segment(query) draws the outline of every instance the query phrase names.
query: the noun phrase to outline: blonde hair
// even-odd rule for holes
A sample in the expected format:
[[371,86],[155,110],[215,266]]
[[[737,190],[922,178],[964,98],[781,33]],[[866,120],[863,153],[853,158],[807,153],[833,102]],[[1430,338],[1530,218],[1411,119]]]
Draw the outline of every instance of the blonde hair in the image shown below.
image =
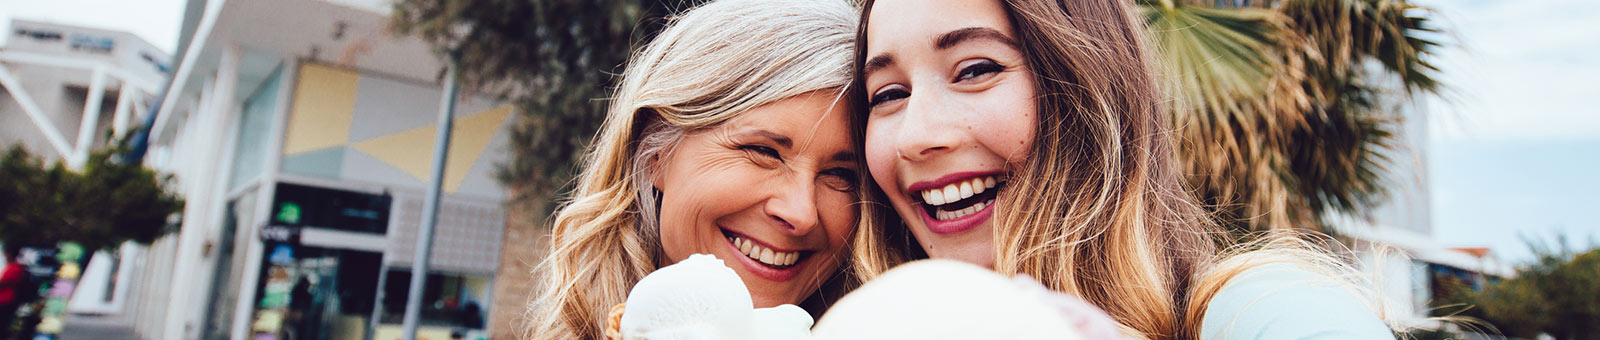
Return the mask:
[[534,271],[542,279],[534,301],[529,301],[530,339],[600,338],[604,314],[613,306],[624,301],[629,290],[641,278],[657,268],[661,256],[654,185],[650,183],[649,164],[666,153],[689,132],[715,126],[748,110],[794,96],[823,90],[843,93],[850,80],[850,56],[855,29],[855,8],[843,1],[787,0],[783,1],[715,0],[670,19],[666,28],[629,62],[609,108],[607,118],[585,160],[585,168],[569,201],[555,214],[549,255]]
[[[1177,166],[1169,123],[1172,108],[1155,77],[1158,68],[1149,54],[1143,23],[1123,1],[1038,1],[1001,0],[1036,86],[1037,121],[1032,147],[1023,164],[1013,170],[993,219],[995,271],[1008,275],[1027,274],[1054,290],[1078,296],[1106,310],[1133,336],[1158,339],[1198,339],[1200,322],[1210,297],[1238,273],[1269,263],[1286,262],[1300,264],[1315,273],[1344,271],[1327,251],[1297,246],[1294,236],[1272,236],[1249,251],[1218,250],[1226,242],[1214,221],[1190,193]],[[895,212],[882,204],[866,207],[853,253],[856,273],[867,280],[900,263],[926,256]],[[866,0],[857,41],[857,67],[865,60],[866,27],[872,2]],[[868,185],[876,202],[888,202],[877,185]],[[854,119],[864,121],[867,114],[859,112]]]

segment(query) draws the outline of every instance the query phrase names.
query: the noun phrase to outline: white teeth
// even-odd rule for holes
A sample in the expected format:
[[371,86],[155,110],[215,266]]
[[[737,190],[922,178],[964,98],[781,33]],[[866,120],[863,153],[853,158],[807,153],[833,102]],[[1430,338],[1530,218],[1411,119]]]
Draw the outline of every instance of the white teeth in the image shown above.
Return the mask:
[[[974,178],[956,183],[952,183],[940,188],[924,190],[920,192],[924,203],[937,207],[967,199],[993,189],[999,184],[997,179],[992,175],[979,178]],[[950,220],[960,218],[975,213],[993,205],[993,200],[987,200],[983,202],[978,202],[964,208],[953,210],[946,210],[937,208],[933,209],[933,217],[938,220]]]
[[937,206],[955,202],[968,198],[993,188],[998,184],[996,179],[991,176],[949,184],[941,188],[925,190],[920,193],[924,203],[931,205]]
[[935,191],[923,191],[922,194],[925,202],[932,205],[940,205],[946,203],[941,199],[943,198],[942,194],[934,194]]
[[948,185],[943,188],[942,193],[944,202],[949,203],[957,201],[964,198],[961,194],[958,187],[954,185]]
[[934,210],[934,216],[936,219],[941,221],[957,219],[969,215],[976,213],[993,204],[993,200],[989,200],[984,202],[980,202],[957,211]]
[[799,257],[799,252],[781,252],[772,250],[750,240],[737,236],[729,236],[728,239],[743,255],[768,265],[777,266],[786,266],[791,265],[798,261]]

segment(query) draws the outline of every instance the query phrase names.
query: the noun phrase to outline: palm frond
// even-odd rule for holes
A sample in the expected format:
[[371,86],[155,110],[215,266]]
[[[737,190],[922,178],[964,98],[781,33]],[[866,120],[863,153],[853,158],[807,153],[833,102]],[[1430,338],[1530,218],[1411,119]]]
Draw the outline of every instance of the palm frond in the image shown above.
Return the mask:
[[[1399,118],[1389,103],[1416,93],[1437,93],[1442,86],[1437,79],[1438,68],[1427,61],[1442,45],[1428,38],[1439,33],[1427,25],[1427,10],[1400,0],[1292,0],[1253,2],[1241,7],[1211,8],[1207,1],[1139,0],[1140,7],[1168,74],[1168,85],[1178,103],[1173,119],[1180,141],[1180,159],[1194,189],[1215,214],[1236,231],[1288,228],[1323,229],[1325,213],[1338,212],[1362,216],[1385,195],[1381,176],[1387,162],[1385,150],[1395,149],[1393,129]],[[1404,97],[1388,90],[1390,82],[1400,84]]]

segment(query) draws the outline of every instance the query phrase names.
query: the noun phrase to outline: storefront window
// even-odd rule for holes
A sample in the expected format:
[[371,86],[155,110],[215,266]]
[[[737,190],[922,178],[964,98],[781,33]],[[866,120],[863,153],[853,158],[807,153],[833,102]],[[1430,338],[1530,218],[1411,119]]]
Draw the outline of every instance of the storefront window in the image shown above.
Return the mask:
[[251,326],[254,334],[253,339],[262,340],[290,339],[295,340],[363,340],[375,299],[378,271],[381,254],[372,252],[304,247],[294,247],[279,244],[271,247],[264,267],[255,316]]
[[[434,272],[427,275],[419,324],[419,338],[442,340],[458,337],[465,339],[476,339],[482,337],[487,315],[489,280],[487,276],[464,275]],[[387,331],[398,330],[403,321],[411,274],[407,269],[389,270],[385,282],[383,306],[378,333],[380,340]]]

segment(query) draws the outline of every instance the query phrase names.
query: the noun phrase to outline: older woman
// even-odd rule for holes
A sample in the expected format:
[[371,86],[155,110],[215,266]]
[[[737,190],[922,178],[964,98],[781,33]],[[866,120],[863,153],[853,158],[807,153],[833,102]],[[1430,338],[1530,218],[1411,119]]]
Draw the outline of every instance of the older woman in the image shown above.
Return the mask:
[[743,279],[757,308],[800,303],[815,295],[840,269],[857,221],[858,164],[845,89],[851,81],[851,53],[857,18],[853,7],[841,0],[718,0],[699,7],[671,20],[669,26],[630,61],[571,200],[555,214],[550,255],[537,270],[544,280],[537,298],[530,302],[532,339],[601,338],[604,313],[627,297],[630,288],[648,273],[698,253],[714,254]]

